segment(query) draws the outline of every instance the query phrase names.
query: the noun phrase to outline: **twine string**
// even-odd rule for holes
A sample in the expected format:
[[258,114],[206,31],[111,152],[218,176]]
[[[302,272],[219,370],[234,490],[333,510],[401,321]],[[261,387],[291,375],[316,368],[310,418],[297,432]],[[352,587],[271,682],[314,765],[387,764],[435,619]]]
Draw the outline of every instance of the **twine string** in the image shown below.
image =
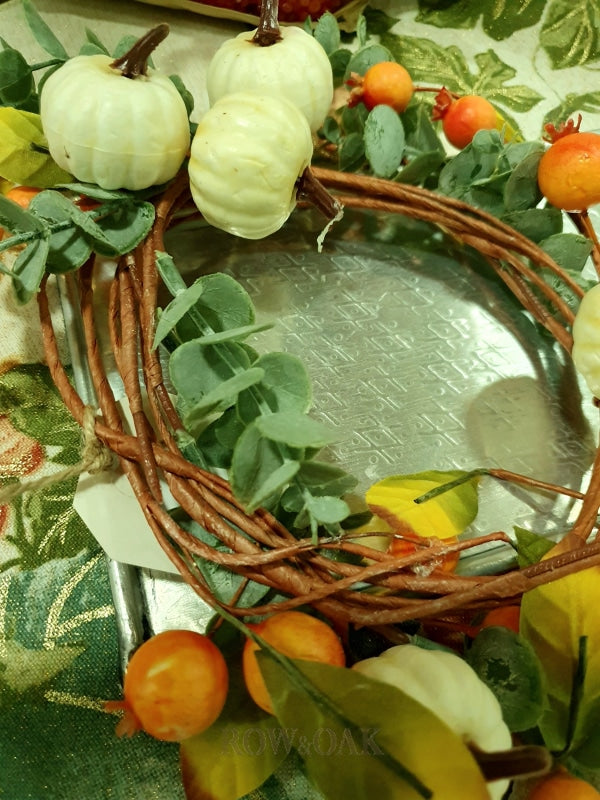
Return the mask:
[[112,469],[116,466],[113,454],[97,437],[95,431],[95,410],[90,406],[85,406],[82,427],[82,445],[81,458],[79,462],[56,473],[27,481],[20,481],[6,486],[0,489],[0,505],[4,505],[27,493],[35,492],[78,476],[85,472],[95,474]]

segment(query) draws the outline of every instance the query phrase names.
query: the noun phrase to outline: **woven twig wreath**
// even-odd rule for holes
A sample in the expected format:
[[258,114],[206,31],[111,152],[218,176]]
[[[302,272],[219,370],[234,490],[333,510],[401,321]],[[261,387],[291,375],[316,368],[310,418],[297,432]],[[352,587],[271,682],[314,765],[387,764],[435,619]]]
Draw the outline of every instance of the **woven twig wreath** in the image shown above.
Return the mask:
[[[288,599],[250,608],[226,607],[237,616],[258,615],[309,604],[333,620],[377,627],[422,618],[443,618],[458,612],[479,610],[518,599],[527,590],[600,562],[600,541],[590,541],[600,504],[600,455],[596,454],[586,494],[553,487],[581,500],[578,517],[566,535],[570,548],[535,565],[497,575],[462,576],[414,569],[432,558],[425,549],[400,559],[342,539],[298,540],[266,510],[247,515],[226,481],[187,462],[178,450],[174,434],[184,428],[167,392],[157,351],[152,349],[159,279],[155,262],[155,251],[165,251],[163,238],[177,211],[190,203],[187,174],[181,173],[156,202],[156,219],[150,234],[134,251],[121,258],[111,288],[106,321],[96,320],[93,301],[94,258],[77,275],[89,373],[92,377],[100,413],[95,434],[117,456],[154,535],[185,581],[212,607],[217,603],[197,566],[197,559],[208,559],[240,575],[273,588]],[[369,177],[317,168],[312,172],[346,207],[400,214],[437,225],[446,234],[480,252],[522,305],[546,328],[569,355],[572,347],[573,312],[539,270],[545,268],[579,298],[584,293],[548,255],[524,236],[480,209],[421,188]],[[86,406],[71,384],[60,358],[45,281],[38,297],[46,357],[54,381],[71,415],[82,426]],[[125,419],[113,396],[97,346],[97,331],[107,324],[118,371],[123,381],[136,434],[128,434]],[[227,548],[216,550],[180,528],[161,503],[161,476],[184,511]],[[448,546],[434,555],[465,549],[495,539],[508,539],[504,534],[496,533]],[[347,550],[369,558],[363,566],[327,558],[327,550]],[[360,582],[380,589],[371,593],[351,588]],[[523,483],[544,488],[538,481],[523,478]],[[498,471],[499,478],[521,479]],[[140,386],[140,362],[145,386]],[[141,401],[147,393],[148,407]]]

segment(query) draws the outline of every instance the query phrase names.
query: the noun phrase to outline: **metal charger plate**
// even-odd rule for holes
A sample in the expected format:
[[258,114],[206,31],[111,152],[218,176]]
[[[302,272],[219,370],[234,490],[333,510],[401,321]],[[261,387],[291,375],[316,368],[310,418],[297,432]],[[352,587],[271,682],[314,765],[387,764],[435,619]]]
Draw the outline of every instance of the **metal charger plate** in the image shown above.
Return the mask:
[[[200,223],[182,224],[169,233],[167,247],[188,284],[201,274],[222,270],[237,279],[253,298],[258,322],[272,321],[273,328],[254,337],[250,343],[260,352],[281,350],[300,356],[311,378],[314,397],[313,416],[335,430],[338,442],[322,454],[356,476],[360,496],[370,484],[386,476],[433,470],[502,468],[575,489],[584,487],[596,444],[597,416],[589,393],[577,376],[571,362],[549,335],[539,329],[477,255],[455,249],[430,227],[408,221],[349,211],[327,237],[321,254],[316,247],[323,220],[307,212],[298,212],[279,233],[258,242],[241,240]],[[212,612],[176,577],[110,562],[110,572],[121,631],[124,660],[144,635],[174,626],[203,629]],[[563,495],[528,491],[514,484],[483,477],[480,485],[478,517],[465,535],[474,536],[498,530],[511,534],[516,525],[549,536],[562,532],[577,510],[576,501]],[[77,387],[86,402],[94,400],[83,365],[80,327],[67,282],[63,286],[63,308]],[[510,546],[478,546],[462,559],[459,570],[472,573],[502,571],[514,562]],[[119,378],[111,367],[111,352],[107,335],[100,342],[116,397],[124,395]],[[114,266],[108,265],[97,277],[96,300],[101,304]]]

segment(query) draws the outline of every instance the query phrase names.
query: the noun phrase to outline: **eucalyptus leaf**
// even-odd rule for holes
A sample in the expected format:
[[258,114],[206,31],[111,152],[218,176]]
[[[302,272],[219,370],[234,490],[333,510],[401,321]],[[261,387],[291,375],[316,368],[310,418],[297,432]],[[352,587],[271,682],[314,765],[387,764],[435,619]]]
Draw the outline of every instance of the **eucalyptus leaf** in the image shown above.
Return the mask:
[[32,242],[17,256],[12,270],[14,291],[18,302],[24,305],[34,297],[39,289],[44,274],[49,248],[49,238],[43,237]]
[[0,225],[13,233],[40,232],[47,230],[47,226],[38,217],[1,194],[0,195]]
[[388,49],[380,44],[376,43],[365,45],[352,54],[346,68],[345,79],[347,80],[353,72],[363,76],[370,67],[377,63],[393,60],[392,55]]
[[182,344],[171,354],[169,362],[169,373],[171,381],[178,395],[187,403],[194,403],[239,373],[245,372],[251,365],[250,359],[243,347],[236,343],[232,343],[210,346],[203,346],[196,339]]
[[24,104],[35,90],[35,84],[31,69],[21,54],[15,49],[5,47],[0,53],[0,104],[18,107]]
[[334,144],[338,144],[342,135],[340,126],[337,120],[330,116],[328,116],[324,121],[321,130],[322,136],[328,141]]
[[339,169],[342,171],[352,171],[358,168],[364,162],[365,158],[364,141],[362,133],[355,132],[345,136],[339,141],[338,154]]
[[306,508],[309,512],[315,523],[325,525],[333,525],[341,522],[348,517],[350,510],[348,504],[339,498],[330,496],[321,496],[317,497],[310,497],[306,502]]
[[347,105],[342,109],[341,116],[341,125],[346,135],[356,132],[363,135],[366,120],[369,114],[368,110],[364,104],[361,103],[351,107]]
[[293,448],[315,448],[319,449],[336,441],[336,437],[328,427],[300,413],[289,411],[283,411],[261,416],[256,419],[256,426],[262,435],[272,440],[286,444]]
[[256,495],[263,495],[262,487],[269,482],[272,474],[277,472],[284,463],[289,460],[284,448],[262,436],[255,423],[247,427],[238,439],[232,458],[230,474],[230,480],[234,493],[244,504],[249,503]]
[[185,426],[193,435],[199,432],[210,414],[221,411],[234,403],[239,393],[260,382],[264,374],[261,369],[252,367],[246,370],[238,372],[230,378],[221,382],[193,403],[185,402],[183,420]]
[[66,61],[69,57],[68,53],[47,24],[38,12],[31,0],[22,0],[22,5],[26,21],[33,35],[40,46],[53,57]]
[[395,179],[400,182],[415,185],[422,185],[429,177],[437,174],[444,164],[446,159],[445,157],[438,149],[422,153],[410,159],[406,165],[400,167]]
[[554,235],[561,233],[563,226],[563,216],[560,210],[550,206],[543,208],[530,208],[519,211],[512,211],[501,216],[502,221],[513,227],[528,238],[537,243]]
[[140,200],[130,200],[132,201],[107,204],[104,215],[97,220],[97,225],[101,232],[101,237],[90,233],[94,243],[94,249],[101,255],[112,257],[125,254],[131,251],[147,236],[151,229],[155,218],[155,209],[151,202]]
[[390,107],[386,105],[377,105],[372,109],[365,123],[364,134],[365,153],[372,170],[376,176],[388,178],[396,173],[404,156],[405,138],[404,128],[400,116]]
[[532,646],[522,637],[505,627],[491,626],[482,630],[475,638],[466,655],[466,659],[481,679],[493,692],[500,704],[505,722],[512,732],[521,732],[534,728],[541,716],[545,706],[545,698],[542,668]]
[[333,76],[335,81],[340,81],[344,78],[352,54],[350,50],[344,48],[340,48],[330,55],[330,62]]
[[557,233],[539,242],[539,246],[549,255],[562,267],[568,271],[579,272],[583,269],[593,249],[593,243],[585,236],[579,234],[569,233]]
[[187,290],[177,294],[162,312],[156,326],[155,336],[153,342],[153,349],[157,347],[167,335],[177,324],[181,319],[196,302],[204,291],[204,284],[200,281],[195,281]]
[[[46,266],[48,271],[58,273],[65,273],[79,268],[91,255],[91,246],[80,230],[74,223],[64,230],[60,230],[52,233],[49,240],[49,249]],[[30,210],[47,220],[54,223],[72,222],[72,217],[70,211],[73,205],[60,194],[52,190],[45,190],[34,196],[30,204]],[[64,208],[66,203],[69,208]]]
[[189,118],[194,110],[194,98],[192,93],[187,88],[179,75],[174,74],[169,76],[169,78],[179,93],[185,105],[187,112]]
[[269,330],[273,327],[273,323],[265,323],[261,324],[248,325],[213,333],[206,334],[194,340],[202,346],[212,345],[225,342],[231,342],[242,341],[246,339],[251,335]]
[[284,490],[297,473],[300,467],[299,462],[292,460],[286,460],[266,477],[255,492],[246,503],[246,509],[250,513],[263,506],[268,506],[270,499]]
[[324,49],[328,56],[339,49],[341,41],[340,30],[335,16],[327,10],[318,20],[314,28],[314,37]]
[[72,181],[57,186],[56,188],[63,188],[75,193],[103,203],[113,201],[122,202],[120,201],[128,202],[131,198],[131,193],[120,190],[112,190],[104,189],[95,184]]
[[85,31],[86,35],[86,41],[97,48],[98,51],[104,53],[105,55],[109,55],[109,50],[99,38],[95,32],[90,29],[86,27]]
[[541,145],[539,150],[528,155],[515,166],[507,180],[504,189],[504,204],[506,211],[516,211],[534,207],[542,198],[537,179],[538,166],[544,151]]
[[310,380],[303,362],[297,357],[287,353],[272,352],[260,356],[252,365],[263,369],[264,375],[259,386],[251,390],[240,393],[237,402],[237,412],[242,422],[248,423],[268,412],[283,412],[300,414],[308,412],[312,402],[312,390]]
[[[210,333],[228,330],[254,324],[255,320],[255,311],[251,300],[246,290],[232,277],[223,273],[215,273],[198,278],[204,289],[198,301],[181,320],[177,327],[177,335],[183,341],[191,340]],[[176,278],[172,273],[171,278],[174,288],[179,285]]]

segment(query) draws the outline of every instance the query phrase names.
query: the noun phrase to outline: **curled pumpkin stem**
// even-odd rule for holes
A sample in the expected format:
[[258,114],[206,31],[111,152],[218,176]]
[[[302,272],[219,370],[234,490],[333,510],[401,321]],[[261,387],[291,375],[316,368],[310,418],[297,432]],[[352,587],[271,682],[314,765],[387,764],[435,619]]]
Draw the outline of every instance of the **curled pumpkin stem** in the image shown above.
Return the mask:
[[550,753],[545,747],[534,745],[525,745],[514,747],[506,751],[486,752],[470,743],[469,748],[487,782],[502,779],[510,779],[535,776],[545,774],[552,768],[553,761]]
[[148,60],[151,54],[156,48],[167,36],[169,32],[169,26],[165,23],[161,23],[149,31],[143,36],[122,56],[114,60],[110,65],[112,68],[119,69],[124,77],[134,79],[142,75],[146,75],[148,67]]
[[342,208],[339,202],[333,197],[319,180],[315,176],[310,167],[307,167],[297,180],[297,197],[298,201],[304,201],[308,202],[317,208],[329,220],[334,220],[340,213]]
[[278,21],[278,0],[264,0],[261,4],[261,8],[258,26],[256,31],[251,41],[258,46],[264,47],[274,45],[282,39]]

